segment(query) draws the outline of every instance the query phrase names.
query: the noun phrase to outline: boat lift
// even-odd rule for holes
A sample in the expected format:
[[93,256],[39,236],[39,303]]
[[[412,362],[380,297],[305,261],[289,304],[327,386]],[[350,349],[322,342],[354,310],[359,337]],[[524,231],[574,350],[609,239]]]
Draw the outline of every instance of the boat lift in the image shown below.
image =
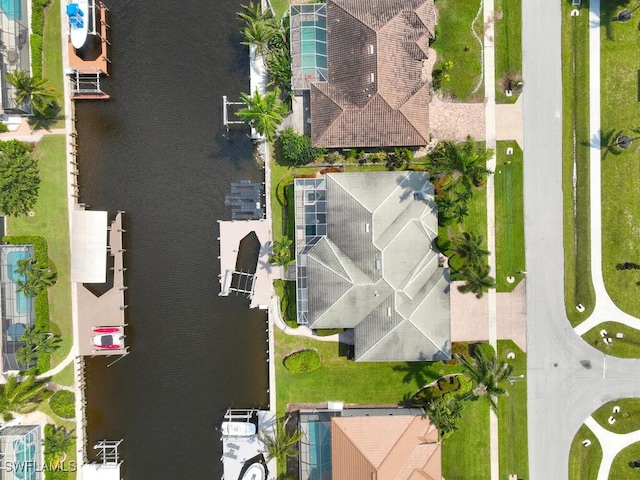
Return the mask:
[[226,95],[223,95],[223,123],[226,128],[227,132],[230,130],[230,126],[234,126],[245,125],[245,122],[239,119],[229,119],[229,109],[230,107],[234,110],[232,111],[234,118],[237,118],[236,111],[238,107],[242,108],[246,107],[246,102],[237,101],[233,102],[228,100]]

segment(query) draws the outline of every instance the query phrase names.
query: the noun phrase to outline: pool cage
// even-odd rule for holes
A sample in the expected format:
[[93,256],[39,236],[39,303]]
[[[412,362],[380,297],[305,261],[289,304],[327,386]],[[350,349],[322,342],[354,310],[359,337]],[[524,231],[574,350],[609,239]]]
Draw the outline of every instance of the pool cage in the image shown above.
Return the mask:
[[1,74],[0,83],[2,90],[1,102],[4,113],[29,114],[33,111],[28,101],[18,105],[15,100],[16,90],[6,80],[7,75],[18,70],[24,70],[30,76],[29,30],[27,13],[28,9],[27,0],[0,0],[0,56]]
[[320,412],[312,411],[309,412],[299,411],[299,428],[303,435],[300,444],[299,466],[300,480],[331,480],[332,476],[331,449],[331,418],[335,416],[339,416],[341,412],[334,412],[324,411]]
[[0,428],[0,480],[41,480],[43,477],[43,461],[41,447],[42,440],[41,429],[40,425],[14,425]]
[[34,298],[18,292],[16,282],[19,278],[15,272],[16,262],[21,259],[33,257],[33,247],[29,245],[0,245],[0,309],[2,321],[2,372],[17,371],[30,366],[19,364],[16,358],[16,352],[25,345],[21,338],[27,328],[33,326],[35,322]]
[[328,78],[326,9],[326,3],[314,3],[312,4],[296,4],[290,6],[290,39],[292,62],[292,88],[294,91],[309,90],[311,82],[326,82]]
[[320,239],[327,235],[326,200],[326,180],[322,178],[295,178],[294,183],[295,213],[295,240],[296,262],[296,288],[297,322],[304,325],[308,324],[308,294],[307,271],[307,253]]

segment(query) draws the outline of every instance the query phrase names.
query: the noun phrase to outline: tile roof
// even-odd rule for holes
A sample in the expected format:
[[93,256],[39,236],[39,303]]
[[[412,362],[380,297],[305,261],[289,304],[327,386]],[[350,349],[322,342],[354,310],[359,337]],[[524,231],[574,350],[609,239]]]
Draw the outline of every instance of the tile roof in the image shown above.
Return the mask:
[[426,416],[375,416],[373,417],[334,417],[331,421],[332,449],[332,480],[368,479],[373,478],[393,480],[441,480],[441,446],[438,442],[437,432]]
[[308,323],[311,328],[355,328],[355,358],[360,361],[409,361],[446,359],[450,357],[450,323],[449,282],[445,270],[438,265],[438,256],[431,246],[437,235],[437,214],[433,197],[433,187],[426,172],[366,172],[327,174],[326,181],[327,235],[309,249],[307,255],[308,299]]
[[432,0],[372,0],[365,2],[358,0],[327,0],[328,82],[311,83],[311,123],[312,139],[315,146],[333,148],[354,147],[409,146],[425,145],[429,140],[428,115],[429,86],[423,66],[428,53],[430,39],[434,38],[435,20],[435,8]]

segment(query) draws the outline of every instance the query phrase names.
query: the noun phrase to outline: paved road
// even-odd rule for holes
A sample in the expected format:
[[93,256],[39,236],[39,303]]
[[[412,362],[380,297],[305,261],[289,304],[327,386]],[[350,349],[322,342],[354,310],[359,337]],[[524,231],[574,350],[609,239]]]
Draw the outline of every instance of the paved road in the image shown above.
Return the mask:
[[529,476],[532,480],[567,479],[569,449],[576,431],[594,410],[607,401],[622,397],[640,395],[640,360],[624,360],[605,356],[581,340],[568,323],[564,308],[562,224],[561,85],[561,3],[556,0],[523,1],[523,75],[526,88],[523,101],[525,160],[525,227],[527,266],[528,391]]

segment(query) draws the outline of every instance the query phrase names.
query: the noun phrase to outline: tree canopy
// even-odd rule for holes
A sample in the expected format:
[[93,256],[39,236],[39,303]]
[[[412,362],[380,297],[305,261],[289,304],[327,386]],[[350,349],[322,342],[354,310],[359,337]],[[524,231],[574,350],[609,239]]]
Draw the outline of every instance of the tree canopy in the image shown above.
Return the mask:
[[15,88],[16,93],[15,100],[18,105],[30,103],[33,111],[36,115],[49,117],[51,110],[57,110],[57,100],[58,95],[54,88],[50,86],[48,80],[30,77],[26,71],[22,70],[17,70],[6,75],[7,82]]
[[501,385],[513,371],[513,366],[499,361],[496,355],[495,350],[491,349],[493,353],[488,353],[479,347],[474,354],[474,359],[470,360],[464,356],[455,356],[463,367],[466,375],[470,377],[473,383],[473,389],[466,396],[468,399],[475,400],[482,398],[486,399],[494,410],[497,410],[497,397],[509,394]]
[[0,141],[0,212],[6,215],[14,216],[25,215],[32,209],[38,199],[40,180],[37,161],[25,144],[16,140]]
[[429,170],[441,180],[437,183],[447,190],[454,190],[459,184],[469,189],[473,186],[478,186],[485,182],[489,172],[486,167],[486,163],[493,155],[494,151],[476,143],[469,135],[464,143],[457,143],[449,141],[442,142],[439,146],[430,156]]
[[280,89],[276,87],[274,90],[261,94],[256,90],[251,97],[245,93],[241,93],[241,99],[248,106],[237,111],[237,115],[246,123],[254,128],[270,142],[274,140],[276,134],[277,128],[282,122],[288,111],[288,107],[280,101]]

